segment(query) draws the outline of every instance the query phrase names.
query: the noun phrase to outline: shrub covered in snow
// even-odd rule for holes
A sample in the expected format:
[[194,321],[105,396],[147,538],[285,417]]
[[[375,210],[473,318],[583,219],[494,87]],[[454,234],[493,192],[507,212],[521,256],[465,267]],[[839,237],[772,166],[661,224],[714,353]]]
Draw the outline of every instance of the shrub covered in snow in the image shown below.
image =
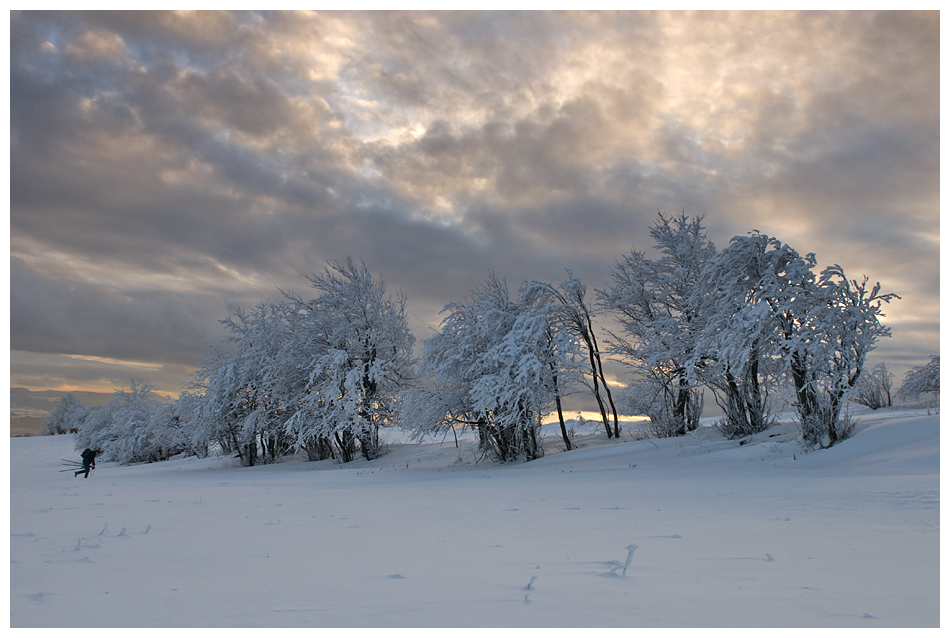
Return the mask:
[[890,407],[892,403],[891,391],[893,375],[888,370],[886,364],[882,362],[871,369],[862,374],[851,396],[851,401],[865,406],[873,410],[885,407]]

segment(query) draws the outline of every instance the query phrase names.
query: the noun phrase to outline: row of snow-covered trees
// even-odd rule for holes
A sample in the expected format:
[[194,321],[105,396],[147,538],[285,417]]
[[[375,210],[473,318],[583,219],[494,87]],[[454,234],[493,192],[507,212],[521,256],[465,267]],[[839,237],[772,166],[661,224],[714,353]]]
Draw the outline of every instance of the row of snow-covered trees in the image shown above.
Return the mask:
[[[231,338],[212,349],[179,400],[160,402],[143,386],[117,394],[109,416],[79,424],[81,446],[99,447],[108,457],[129,462],[165,458],[169,453],[223,451],[251,466],[303,450],[310,459],[376,457],[385,451],[380,429],[400,423],[422,435],[468,427],[476,432],[482,451],[501,461],[536,458],[544,454],[539,429],[542,416],[557,411],[565,448],[572,448],[560,403],[567,394],[587,389],[596,403],[608,438],[620,436],[617,410],[603,366],[607,357],[624,362],[633,380],[618,403],[627,411],[650,416],[656,434],[674,436],[697,428],[707,388],[724,411],[720,429],[732,437],[764,430],[771,423],[773,394],[790,387],[806,443],[831,446],[847,434],[848,419],[841,416],[844,404],[868,385],[867,355],[889,331],[881,322],[881,305],[897,297],[846,276],[838,265],[817,272],[814,254],[803,255],[774,238],[755,232],[735,238],[720,252],[707,237],[700,217],[658,215],[651,231],[657,257],[636,250],[616,261],[609,288],[596,292],[593,306],[584,284],[570,273],[562,284],[525,281],[513,296],[504,280],[492,275],[464,301],[447,304],[440,331],[424,341],[418,362],[402,296],[393,297],[363,263],[348,259],[308,278],[318,294],[312,299],[285,293],[282,301],[234,311],[226,321]],[[595,322],[598,313],[612,316],[617,327],[599,339]],[[82,413],[64,405],[62,413]]]
[[167,459],[171,456],[193,450],[181,412],[193,403],[194,397],[183,393],[177,402],[157,395],[153,386],[133,380],[128,390],[117,390],[107,405],[85,406],[72,394],[67,394],[55,407],[44,423],[41,434],[77,433],[77,449],[99,449],[105,458],[125,463],[153,462]]
[[756,232],[733,238],[728,247],[719,252],[705,234],[701,217],[667,217],[660,214],[651,231],[661,257],[651,260],[642,252],[633,252],[618,262],[613,273],[613,286],[601,294],[603,306],[616,314],[624,330],[614,338],[615,349],[640,377],[642,411],[673,434],[695,429],[702,407],[701,388],[710,388],[724,413],[721,428],[735,437],[763,430],[770,424],[770,393],[784,383],[791,385],[804,439],[812,445],[834,445],[845,433],[849,424],[841,419],[841,409],[863,374],[867,356],[879,339],[891,333],[881,322],[881,305],[899,297],[867,282],[849,279],[837,264],[817,273],[814,253],[803,255],[775,238]]
[[398,417],[401,392],[411,387],[417,374],[413,353],[414,339],[408,327],[404,299],[387,296],[384,284],[372,276],[365,265],[349,259],[309,278],[320,294],[310,301],[288,293],[280,303],[267,303],[248,310],[238,308],[224,322],[231,332],[227,342],[211,347],[208,358],[196,369],[188,390],[176,401],[160,402],[149,387],[133,382],[132,392],[120,391],[105,409],[83,407],[72,397],[50,415],[47,431],[79,430],[78,446],[102,450],[104,457],[126,462],[163,459],[167,452],[187,450],[203,456],[211,449],[238,456],[246,466],[275,460],[303,449],[312,460],[333,457],[349,462],[359,453],[373,459],[382,452],[380,428],[394,424]]

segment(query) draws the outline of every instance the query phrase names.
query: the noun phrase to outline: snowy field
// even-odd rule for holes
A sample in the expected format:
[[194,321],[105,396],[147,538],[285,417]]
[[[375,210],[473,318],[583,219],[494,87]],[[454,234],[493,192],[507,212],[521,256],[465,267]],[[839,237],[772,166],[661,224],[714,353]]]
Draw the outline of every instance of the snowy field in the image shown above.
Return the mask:
[[860,412],[856,436],[831,449],[804,454],[793,423],[778,425],[740,446],[705,426],[683,438],[608,442],[602,432],[579,433],[583,448],[562,453],[553,429],[546,436],[546,457],[535,462],[501,466],[475,460],[471,440],[394,443],[390,452],[377,461],[348,464],[297,462],[245,468],[226,458],[189,458],[133,467],[103,462],[87,481],[62,471],[61,458],[77,458],[72,435],[11,439],[10,619],[12,627],[578,627],[934,627],[939,625],[939,418],[920,410]]

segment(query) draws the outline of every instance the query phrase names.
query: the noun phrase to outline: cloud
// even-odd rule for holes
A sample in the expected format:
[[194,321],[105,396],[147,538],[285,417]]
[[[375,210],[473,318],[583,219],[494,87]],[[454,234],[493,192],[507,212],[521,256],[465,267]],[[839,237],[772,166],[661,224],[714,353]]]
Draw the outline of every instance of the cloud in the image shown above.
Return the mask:
[[74,281],[72,285],[45,277],[30,268],[20,259],[12,258],[10,272],[11,326],[11,349],[39,353],[94,356],[119,360],[196,366],[204,350],[204,340],[218,341],[225,335],[217,321],[224,310],[222,301],[217,304],[209,303],[209,298],[177,293],[119,291],[105,286],[82,285]]
[[13,351],[11,355],[10,368],[11,377],[17,380],[14,386],[37,390],[49,389],[63,391],[81,390],[110,393],[119,389],[128,389],[132,378],[152,385],[159,394],[177,396],[184,388],[183,381],[189,378],[194,369],[193,365],[186,366],[167,364],[160,365],[72,356],[53,355]]
[[939,225],[939,14],[935,12],[88,12],[14,12],[11,16],[11,339],[14,348],[185,365],[228,306],[278,298],[277,288],[305,292],[302,274],[321,270],[327,260],[360,256],[394,288],[406,292],[418,337],[439,323],[438,309],[475,288],[491,270],[515,284],[526,277],[559,281],[569,267],[593,288],[606,286],[612,263],[633,246],[650,251],[649,226],[657,210],[708,215],[705,222],[717,246],[756,227],[857,276],[865,273],[905,297],[893,307],[895,357],[937,341]]

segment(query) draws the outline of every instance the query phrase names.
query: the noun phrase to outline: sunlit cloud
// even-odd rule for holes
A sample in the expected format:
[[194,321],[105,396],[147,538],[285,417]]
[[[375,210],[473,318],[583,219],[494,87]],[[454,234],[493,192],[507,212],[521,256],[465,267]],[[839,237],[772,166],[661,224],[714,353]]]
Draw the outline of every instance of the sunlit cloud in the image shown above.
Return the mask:
[[86,356],[81,356],[77,355],[69,358],[81,361],[89,361],[103,363],[111,365],[128,366],[148,370],[157,370],[162,368],[162,364],[150,363],[145,362],[127,361],[116,359],[102,357]]
[[12,12],[11,17],[11,341],[15,349],[179,366],[198,363],[229,307],[280,297],[279,289],[307,292],[305,275],[347,255],[361,257],[393,287],[407,293],[418,337],[429,336],[445,303],[463,297],[493,270],[515,284],[526,278],[557,280],[570,267],[593,289],[606,286],[613,261],[632,248],[653,249],[647,230],[657,210],[706,215],[707,230],[718,246],[755,228],[817,256],[821,265],[841,263],[851,277],[868,276],[904,298],[887,311],[895,336],[880,352],[906,361],[937,346],[939,335],[939,13],[929,12],[91,12]]

